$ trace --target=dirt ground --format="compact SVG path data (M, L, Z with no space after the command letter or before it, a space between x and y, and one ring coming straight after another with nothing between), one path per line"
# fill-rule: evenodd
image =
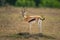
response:
M9 8L4 7L0 7L0 40L60 40L60 9L54 8L26 8L27 14L28 15L30 16L37 15L45 17L45 19L42 24L42 33L39 32L39 30L37 22L33 24L32 25L32 30L30 33L29 28L29 24L23 20L23 18L21 14L21 12L22 8L16 7L7 7Z

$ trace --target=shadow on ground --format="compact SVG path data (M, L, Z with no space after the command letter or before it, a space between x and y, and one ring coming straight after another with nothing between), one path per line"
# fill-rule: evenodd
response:
M53 37L48 35L44 35L43 33L34 34L24 33L19 33L16 35L19 35L22 39L22 37L25 38L32 38L36 39L40 37L45 38L52 39L56 39Z
M43 33L31 34L24 32L26 33L19 33L12 35L5 36L7 35L3 36L0 36L0 40L2 38L13 38L11 39L15 38L26 39L32 38L35 39L43 38L52 39L57 39L53 37L48 35L44 35Z

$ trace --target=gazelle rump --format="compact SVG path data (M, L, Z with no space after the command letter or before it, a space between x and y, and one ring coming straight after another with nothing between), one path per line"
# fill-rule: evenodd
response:
M33 16L30 16L26 15L26 9L23 9L22 11L22 15L24 19L24 21L28 22L30 26L29 27L31 33L31 29L32 25L31 27L32 23L37 22L38 24L40 33L42 33L42 21L46 19L45 18L41 16L35 16L37 15Z

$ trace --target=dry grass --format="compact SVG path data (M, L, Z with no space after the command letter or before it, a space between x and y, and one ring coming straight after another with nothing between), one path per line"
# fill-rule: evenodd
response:
M20 34L20 36L16 34L24 32L30 33L29 31L29 24L23 21L22 18L22 17L20 12L22 8L18 8L12 7L10 9L10 7L6 9L5 7L1 7L0 10L0 39L3 40L60 40L60 9L44 8L27 8L28 12L28 15L43 15L45 18L44 22L43 20L43 25L42 29L43 31L43 36L42 34L43 37L37 35L39 35L39 31L37 23L33 24L32 27L32 33L31 31L32 34L28 34L31 36L32 35L32 37L26 38L26 36L29 36L27 35L25 35L25 34L21 36ZM52 37L56 39L49 38ZM13 36L8 36L11 35ZM16 35L13 35L14 34ZM22 39L22 37L23 37L23 38Z

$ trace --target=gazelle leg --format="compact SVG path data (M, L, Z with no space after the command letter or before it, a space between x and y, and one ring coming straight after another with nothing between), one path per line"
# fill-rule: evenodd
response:
M29 31L31 34L31 28L32 26L31 25L33 24L29 23Z
M39 32L42 33L42 20L39 19L38 22Z

